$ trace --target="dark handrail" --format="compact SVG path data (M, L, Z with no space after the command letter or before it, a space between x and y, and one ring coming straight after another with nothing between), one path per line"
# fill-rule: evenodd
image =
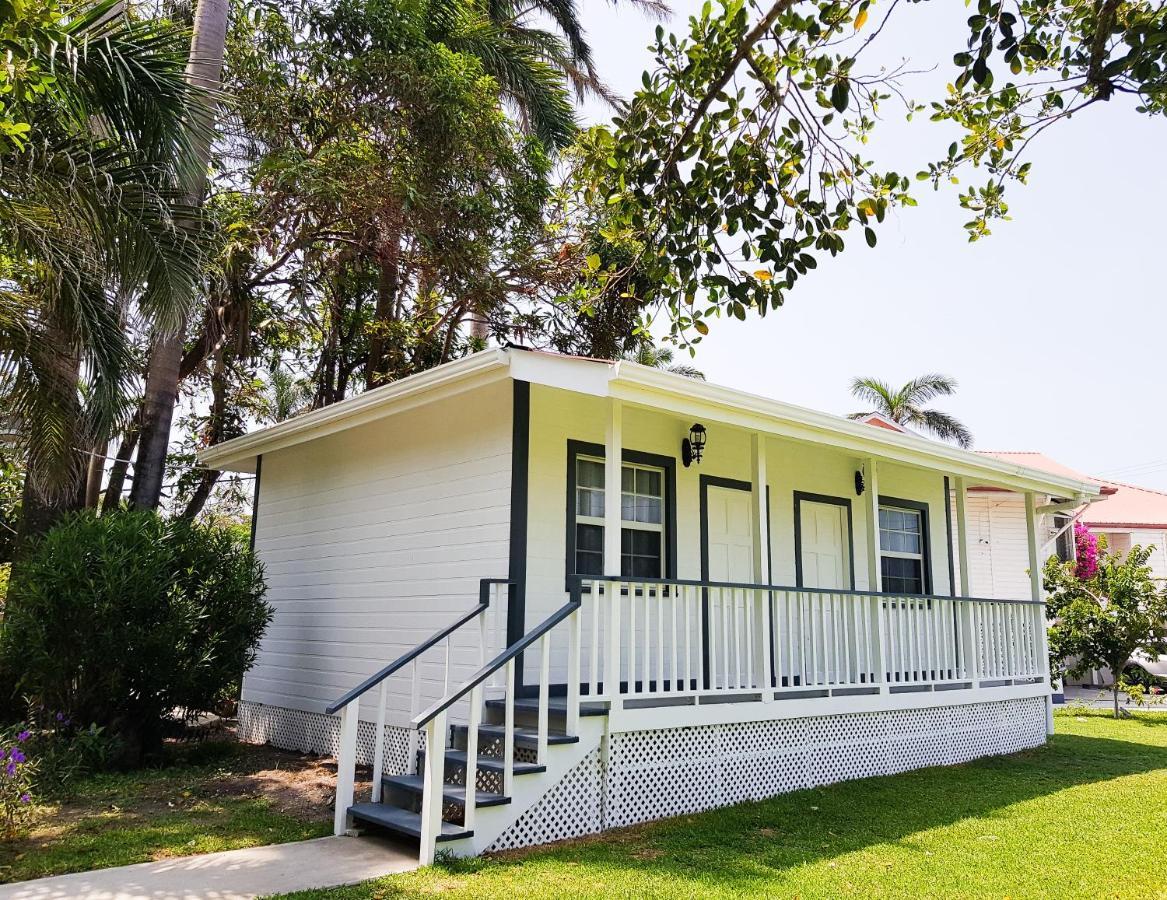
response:
M326 708L325 713L331 715L368 691L453 633L463 625L484 613L489 607L490 586L496 584L511 584L508 579L481 579L480 584L479 604L450 625L442 629L346 693L342 697Z
M827 594L842 594L873 597L939 600L956 600L983 603L1002 603L1024 605L1046 605L1044 601L932 595L924 594L876 592L851 589L835 589L729 582L594 575L571 575L568 582L574 585L573 592L585 582L599 581L634 585L685 586L711 588L797 592Z
M537 640L581 607L581 601L576 597L570 601L480 669L451 694L414 719L412 723L413 727L419 728L447 709L492 675L505 664L527 649Z

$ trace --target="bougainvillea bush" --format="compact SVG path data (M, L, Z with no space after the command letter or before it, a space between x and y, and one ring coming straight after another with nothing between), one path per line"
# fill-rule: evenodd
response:
M226 692L254 662L257 645L271 618L261 564L234 531L127 510L98 516L88 510L65 518L31 547L10 587L1 650L18 692L43 709L62 711L76 722L93 723L119 742L123 763L133 765L160 749L167 717L214 710Z
M1094 578L1098 571L1099 549L1098 537L1086 526L1080 522L1076 522L1074 526L1075 548L1075 576L1081 580L1086 581Z

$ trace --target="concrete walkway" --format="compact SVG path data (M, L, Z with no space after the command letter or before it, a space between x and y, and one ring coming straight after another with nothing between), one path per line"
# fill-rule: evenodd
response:
M246 900L271 894L348 884L417 868L416 850L407 850L397 844L376 838L328 837L313 840L199 855L23 882L0 887L0 900Z

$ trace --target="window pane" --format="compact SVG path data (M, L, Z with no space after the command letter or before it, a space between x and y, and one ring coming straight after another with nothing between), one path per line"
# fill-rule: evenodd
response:
M631 559L631 574L633 577L652 578L661 578L660 562L659 558L633 556Z
M602 553L598 553L578 551L576 557L576 574L591 576L601 576L603 573Z
M603 526L579 523L576 527L576 541L577 551L603 552Z
M631 543L632 552L638 555L645 555L660 556L661 536L659 532L654 532L626 529L624 533L631 533L632 538Z
M635 469L626 466L622 468L622 491L631 492L635 492Z
M604 516L604 505L605 496L603 491L581 488L577 492L577 515L601 518Z
M577 485L583 487L589 487L603 490L605 482L604 478L605 468L603 463L597 461L585 459L577 459Z
M621 518L625 521L636 521L635 511L636 501L635 495L626 493L621 495Z
M881 564L884 592L889 593L905 593L920 594L924 592L922 560L892 557L882 557Z
M637 493L657 497L662 496L661 483L662 479L661 472L654 470L643 470L637 470L636 485Z
M662 504L659 499L651 497L637 497L635 521L656 524L661 524L661 519Z

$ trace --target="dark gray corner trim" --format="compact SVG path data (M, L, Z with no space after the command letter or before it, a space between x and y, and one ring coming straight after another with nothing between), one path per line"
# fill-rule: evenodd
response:
M709 540L707 520L708 512L708 490L711 486L748 492L752 492L752 483L741 480L702 474L699 478L700 569L702 581L709 581ZM709 688L710 669L708 592L702 589L702 602L701 607L703 640L701 649L703 661L704 687Z
M946 532L947 541L946 548L950 593L951 598L957 596L955 565L953 555L954 540L952 510L952 496L950 492L950 478L946 475L943 480Z
M853 517L853 510L851 500L847 498L801 491L793 491L794 526L794 540L796 587L803 587L804 576L801 557L802 543L801 520L801 503L810 502L839 506L845 508L847 519L847 538L849 574L852 591L856 589Z
M525 631L525 602L527 565L530 429L530 382L513 380L511 480L509 544L509 566L508 577L511 582L508 593L507 638L508 645L520 639ZM521 664L516 666L517 684L521 686L523 669Z
M621 455L624 462L660 468L665 472L664 498L665 508L665 545L666 553L664 578L677 579L677 557L678 553L677 530L676 458L624 448ZM581 455L604 459L606 454L605 445L570 438L567 442L565 522L565 578L574 575L576 552L575 534L576 504L576 458Z
M933 562L930 535L930 522L929 503L881 495L877 498L879 505L921 512L922 538L922 545L924 561L923 569L925 582L923 594L932 594L933 576L932 568Z
M263 456L261 454L256 456L256 467L253 488L252 511L251 515L249 545L249 549L254 553L256 542L256 533L259 503Z

